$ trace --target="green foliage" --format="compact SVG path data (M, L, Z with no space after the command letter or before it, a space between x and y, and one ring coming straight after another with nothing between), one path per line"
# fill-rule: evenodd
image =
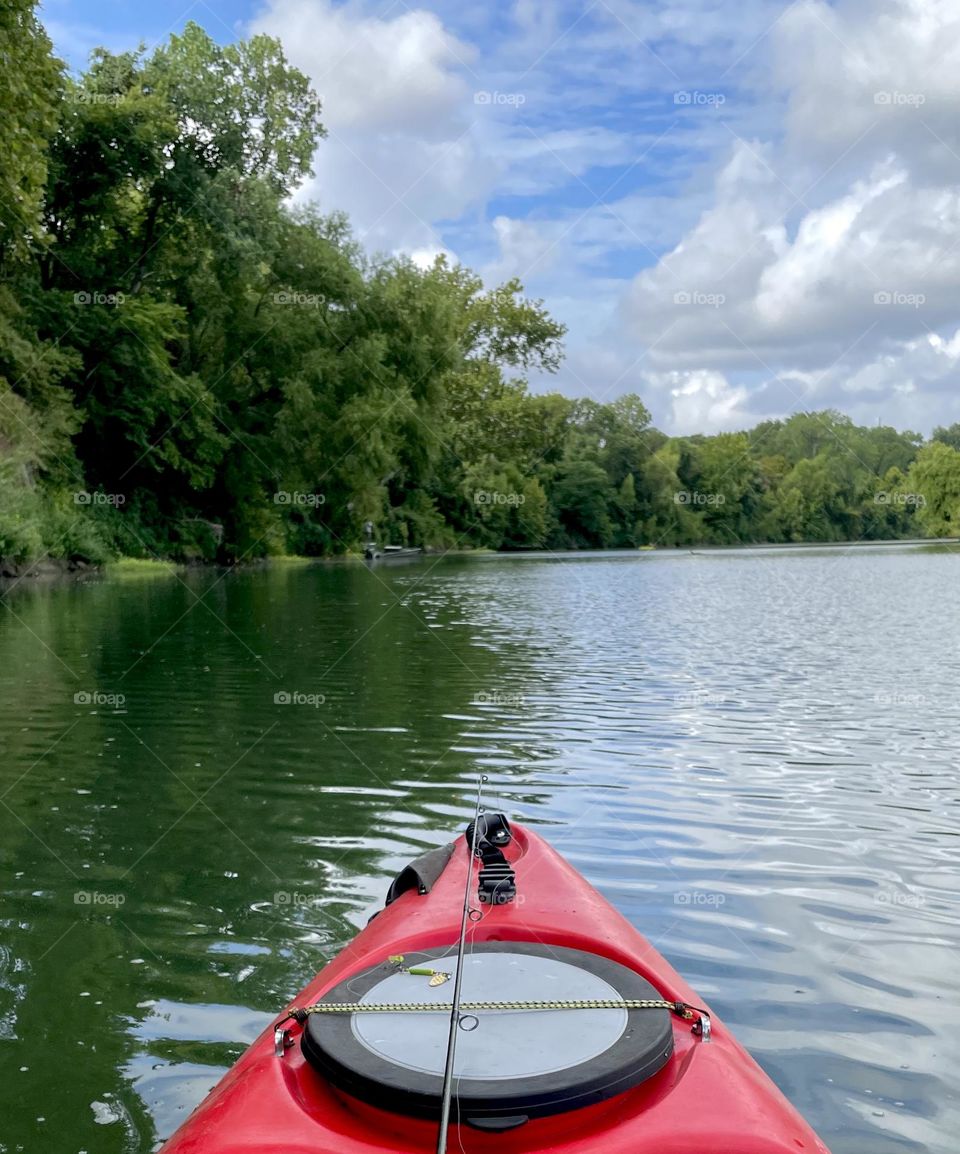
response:
M0 7L0 171L0 270L7 260L24 256L31 244L42 242L41 213L47 170L47 153L50 140L56 128L62 78L61 63L53 57L51 43L35 14L33 0L5 0Z
M957 536L960 532L960 451L938 439L921 449L909 474L908 483L922 500L917 514L922 528L931 536Z
M933 442L888 428L859 428L838 412L802 413L739 433L669 438L652 427L649 410L635 394L606 403L528 392L526 373L558 369L565 329L514 280L490 288L474 273L441 257L425 270L402 258L370 260L353 240L346 218L289 203L324 133L317 95L268 36L221 47L194 23L150 53L97 51L83 76L66 79L28 0L10 0L0 13L0 59L18 64L0 71L0 555L17 561L49 554L99 561L111 555L233 561L265 555L326 555L358 547L369 520L381 542L515 549L861 539L955 532L960 512L960 428L938 429Z
M960 450L960 423L954 423L947 427L939 427L935 428L931 438L933 441L940 442L954 449Z

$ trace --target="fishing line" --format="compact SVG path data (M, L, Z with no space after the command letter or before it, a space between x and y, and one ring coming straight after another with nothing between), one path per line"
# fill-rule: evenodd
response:
M469 940L469 956L473 958L476 939L476 927L483 919L488 911L477 908L471 905L468 910L468 920L471 924L471 930ZM456 1127L457 1139L461 1154L466 1154L466 1149L464 1145L462 1127L462 1109L460 1096L461 1074L456 1081L456 1091L453 1096L456 1102ZM464 1015L458 1014L458 1027L466 1032L472 1032L479 1024L479 1019L474 1015ZM472 876L473 855L475 857L475 834L474 836L474 853L471 858L470 875ZM468 1018L475 1024L471 1028L465 1025ZM476 820L480 820L478 812ZM485 813L486 806L482 809Z
M436 1150L436 1154L446 1154L452 1092L456 1044L460 1021L460 1005L467 929L470 912L471 887L479 828L483 786L487 779L482 773L478 779L476 801L470 843L470 851L467 866L461 924L458 942L456 976L453 992L441 1102L441 1113Z

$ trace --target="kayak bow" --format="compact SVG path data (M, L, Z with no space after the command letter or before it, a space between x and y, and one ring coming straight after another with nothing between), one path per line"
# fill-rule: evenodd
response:
M437 1149L437 1134L445 1135L444 1074L450 1055L448 1027L453 1024L457 1044L452 1062L450 1146L475 1154L794 1154L829 1154L826 1147L733 1037L651 945L538 835L495 814L481 814L455 843L424 855L397 875L383 909L254 1043L165 1146L160 1154L419 1154ZM466 912L466 932L461 953L460 922Z

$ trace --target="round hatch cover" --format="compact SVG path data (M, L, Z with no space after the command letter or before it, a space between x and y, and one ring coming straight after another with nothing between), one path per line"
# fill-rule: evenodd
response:
M673 1052L673 1035L670 1011L612 1009L539 1011L464 1011L463 1025L457 1037L454 1093L463 1114L475 1119L558 1113L597 1102L633 1087L659 1071ZM301 1044L306 1059L335 1085L361 1099L394 1112L424 1116L439 1115L450 1015L439 1011L310 1015ZM609 959L574 949L524 942L491 942L471 945L464 959L462 1001L657 999L660 993L639 975ZM450 981L431 987L429 977L401 971L391 962L373 967L337 985L322 999L327 1002L412 1003L451 1004L457 962L455 945L404 955L404 967L430 967L450 975Z

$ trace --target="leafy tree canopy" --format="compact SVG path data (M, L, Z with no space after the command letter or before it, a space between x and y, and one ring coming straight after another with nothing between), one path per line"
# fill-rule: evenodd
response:
M514 279L497 286L441 256L426 270L401 257L372 259L356 244L345 216L290 203L324 137L319 98L276 41L264 35L222 47L194 23L153 51L95 52L82 76L66 77L29 0L8 0L0 12L0 382L0 558L19 560L50 553L96 561L116 552L234 561L276 552L334 553L357 547L369 520L382 541L511 549L866 539L956 532L960 509L960 426L937 430L931 443L891 428L860 428L838 412L800 413L743 432L670 438L654 428L644 400L633 394L609 401L530 393L526 374L555 372L562 362L564 327Z

